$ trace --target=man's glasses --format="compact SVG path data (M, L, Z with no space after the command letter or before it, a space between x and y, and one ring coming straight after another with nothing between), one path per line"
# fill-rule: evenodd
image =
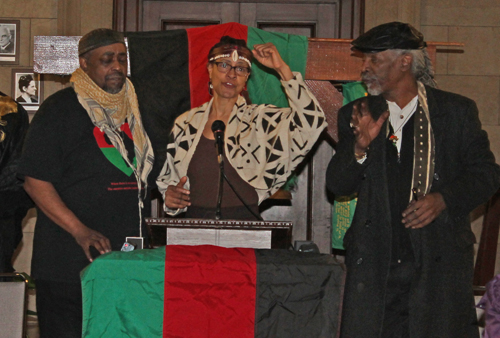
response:
M250 73L250 69L248 67L238 66L233 66L226 62L214 62L217 66L218 71L222 72L223 73L227 73L234 69L237 76L246 76Z

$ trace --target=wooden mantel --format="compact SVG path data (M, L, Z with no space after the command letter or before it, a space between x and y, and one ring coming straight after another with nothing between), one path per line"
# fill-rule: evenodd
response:
M329 39L309 38L308 56L307 61L306 74L305 78L308 80L331 81L358 81L360 78L360 59L352 54L350 47L351 39ZM78 60L78 42L81 37L75 36L35 36L34 43L34 72L42 74L59 74L61 75L70 74L79 67ZM428 46L428 51L434 65L435 64L437 47L463 47L465 44L452 42L427 42Z

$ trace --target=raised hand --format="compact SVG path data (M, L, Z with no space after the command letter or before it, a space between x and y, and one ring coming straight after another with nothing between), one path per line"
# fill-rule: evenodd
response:
M182 209L191 205L190 200L190 191L184 188L184 186L187 181L187 176L182 177L177 185L169 185L165 194L165 205L170 209Z
M290 69L288 65L284 62L279 53L275 45L269 42L264 44L257 44L253 46L254 48L252 52L256 60L260 62L261 64L278 72L283 80L287 81L293 78L293 74Z
M365 153L371 143L378 135L384 123L389 116L389 112L387 111L382 114L377 120L374 120L368 107L368 100L363 98L360 102L354 105L351 120L351 127L356 139L354 152L357 154Z

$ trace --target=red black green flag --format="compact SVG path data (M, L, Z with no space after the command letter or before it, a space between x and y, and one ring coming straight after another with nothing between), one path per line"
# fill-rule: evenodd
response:
M181 246L173 245L156 249L127 252L112 252L98 258L82 272L83 312L83 336L90 338L94 337L221 338L298 338L309 337L313 338L334 337L338 328L342 278L342 269L330 254L308 254L285 250L259 250L239 248L225 248L213 246Z
M302 36L268 32L236 23L225 24L182 30L176 30L156 32L139 32L127 33L130 57L131 79L135 86L144 123L155 150L156 163L164 164L167 136L176 117L188 110L209 101L208 84L207 58L210 48L218 42L222 36L226 35L245 40L249 48L253 50L253 45L261 43L272 42L276 45L282 57L290 66L292 70L300 72L305 75L308 41L306 37ZM288 102L279 82L279 75L254 61L248 84L248 90L251 102L258 104L266 103L287 108Z

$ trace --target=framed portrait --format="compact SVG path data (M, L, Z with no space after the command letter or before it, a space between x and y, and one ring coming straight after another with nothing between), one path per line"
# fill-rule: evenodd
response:
M19 62L19 50L20 40L19 36L20 32L20 20L0 20L0 64L4 64L17 65Z
M24 69L12 69L12 97L28 111L36 111L41 103L43 96L43 83L40 74L34 73L32 68L26 68Z

